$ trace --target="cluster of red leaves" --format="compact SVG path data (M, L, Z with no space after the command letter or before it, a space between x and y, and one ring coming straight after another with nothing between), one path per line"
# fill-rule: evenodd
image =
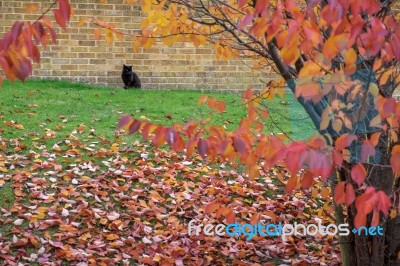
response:
M125 129L130 135L139 131L146 140L150 140L157 147L164 144L168 144L170 148L178 152L185 151L188 157L196 151L204 160L212 163L239 160L247 167L247 174L252 179L262 175L262 171L266 172L277 164L287 168L291 176L286 183L286 192L289 193L299 187L308 188L314 183L316 177L320 177L325 181L332 173L334 169L341 169L344 163L350 163L351 156L349 148L353 142L361 142L361 161L350 169L351 179L348 184L340 183L336 190L335 200L338 204L345 203L349 205L355 201L360 203L356 206L368 204L366 194L362 194L356 198L352 181L361 189L367 178L367 171L363 163L367 162L368 158L375 155L375 147L378 143L381 132L371 134L370 138L362 139L358 136L350 134L344 134L336 139L334 145L330 145L322 136L312 137L307 141L295 141L287 144L284 138L273 135L267 135L263 133L262 120L269 115L261 109L259 104L260 98L248 89L243 95L248 111L247 116L242 119L237 129L232 132L227 132L223 126L211 126L203 127L191 121L184 125L175 124L171 127L167 127L133 119L129 115L122 117L119 123L119 127ZM398 124L400 120L400 103L394 103L385 106L385 114L391 118L392 123L383 129L396 137ZM388 214L391 204L389 197L381 191L377 191L374 200L374 223L379 220L379 213ZM391 166L394 172L398 172L398 158L400 154L400 149L396 145L392 152ZM368 208L367 211L361 211L356 220L356 227L365 225L365 216L373 210ZM219 111L219 102L214 99L210 107ZM201 97L198 102L210 104L211 100L207 97ZM306 167L307 171L298 172ZM346 184L347 190L343 190Z
M234 220L241 223L272 222L294 223L297 219L309 223L315 223L314 219L319 218L325 223L333 223L332 218L323 214L332 212L330 205L318 206L313 198L318 197L317 187L294 196L280 195L281 189L272 183L271 174L284 183L286 173L277 169L261 178L249 179L236 170L237 166L229 164L216 164L211 167L204 164L199 156L190 161L183 155L152 148L137 142L130 149L119 142L111 142L103 138L96 142L80 141L85 127L81 124L69 138L53 146L52 151L39 147L29 150L17 140L0 140L0 186L12 186L15 199L8 199L9 207L0 207L2 230L0 237L0 260L7 264L58 263L67 261L72 264L85 263L103 265L113 265L117 264L132 265L137 263L152 265L270 265L276 263L298 265L333 265L339 263L337 241L334 237L289 237L287 242L282 242L280 237L256 237L250 242L244 238L196 236L188 236L188 222L193 219L198 223L221 223ZM322 192L326 197L330 193Z
M54 30L53 24L47 16L42 15L35 23L16 21L13 25L10 31L4 34L4 35L0 40L0 66L7 78L12 81L16 79L23 81L32 73L32 61L38 63L40 62L40 53L38 47L40 45L46 46L49 42L55 42L56 38L56 34ZM57 23L65 29L66 25L70 18L71 12L71 8L68 0L58 0L59 8L54 10L54 15ZM28 10L34 10L32 6L28 6ZM0 87L2 82L2 77L0 74Z

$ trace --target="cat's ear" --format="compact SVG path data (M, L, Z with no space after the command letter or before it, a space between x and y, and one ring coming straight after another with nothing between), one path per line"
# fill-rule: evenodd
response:
M128 69L131 70L132 70L132 67L134 66L129 66Z
M127 65L123 64L123 67L126 68L126 66Z

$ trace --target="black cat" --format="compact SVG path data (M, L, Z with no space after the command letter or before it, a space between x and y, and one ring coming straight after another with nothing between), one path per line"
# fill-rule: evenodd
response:
M124 89L135 88L141 88L141 83L139 78L136 73L132 71L132 66L126 66L124 63L121 77L124 83Z

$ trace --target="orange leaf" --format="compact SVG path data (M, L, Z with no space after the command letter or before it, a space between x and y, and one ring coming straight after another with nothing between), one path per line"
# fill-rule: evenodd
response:
M297 179L298 181L297 175L292 175L289 179L287 183L285 188L285 192L288 194L290 193L296 188L297 184Z
M357 136L348 134L347 133L342 135L335 141L335 147L340 151L344 149L346 147L350 146L351 143L355 140L357 140Z
M81 27L82 26L86 23L88 22L88 18L83 18L81 19L80 19L77 25L77 27Z
M302 175L302 178L301 183L304 188L310 188L313 183L314 179L314 178L313 174L309 171L305 170Z
M339 183L338 183L335 188L334 191L334 200L336 204L340 204L344 203L346 198L345 197L345 192L344 190L345 186L345 182L343 181Z
M206 103L208 99L208 96L206 95L202 95L204 96L201 96L197 102L198 106L199 105Z
M357 213L354 220L354 225L356 229L357 227L357 229L362 226L365 226L366 224L366 215L359 212L357 212Z
M210 203L206 206L205 211L206 214L210 214L216 211L216 210L220 208L221 204L215 201Z
M94 36L96 40L100 40L101 38L101 30L98 28L97 27L94 31Z
M226 104L222 101L218 101L215 106L215 108L219 113L223 113L224 112L226 108Z
M35 12L39 9L37 5L33 4L29 4L27 5L26 5L25 9L27 13L31 13Z
M342 129L343 125L343 123L341 119L335 118L333 124L332 122L332 127L335 131L339 133Z
M275 213L271 211L264 211L264 214L270 217L272 221L276 221L277 217Z
M393 172L394 172L398 175L400 175L400 145L397 145L393 147L391 154L390 162Z
M258 223L261 217L261 214L259 213L257 213L253 215L252 216L250 219L250 224L253 225L254 225Z

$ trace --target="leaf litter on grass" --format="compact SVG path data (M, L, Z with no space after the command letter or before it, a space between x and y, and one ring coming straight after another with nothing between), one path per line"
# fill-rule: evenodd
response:
M120 138L110 140L90 134L94 130L81 124L67 137L51 145L41 145L23 146L18 139L0 139L0 191L8 189L8 203L0 206L0 263L12 265L39 265L67 263L77 265L238 265L338 265L338 240L333 237L289 237L285 243L280 237L255 237L249 242L243 237L207 236L203 234L188 236L188 222L193 219L200 223L226 223L226 217L206 212L206 207L215 202L233 212L237 223L248 223L258 221L292 223L298 221L315 224L315 217L327 222L333 222L324 209L329 208L311 200L311 190L291 195L282 194L282 185L287 179L286 173L278 168L258 179L250 180L236 166L223 163L208 165L199 157L187 158L182 154L175 154L137 141L131 145L125 145ZM44 128L39 135L42 141L53 141L54 131ZM38 142L38 136L29 136L34 144Z

